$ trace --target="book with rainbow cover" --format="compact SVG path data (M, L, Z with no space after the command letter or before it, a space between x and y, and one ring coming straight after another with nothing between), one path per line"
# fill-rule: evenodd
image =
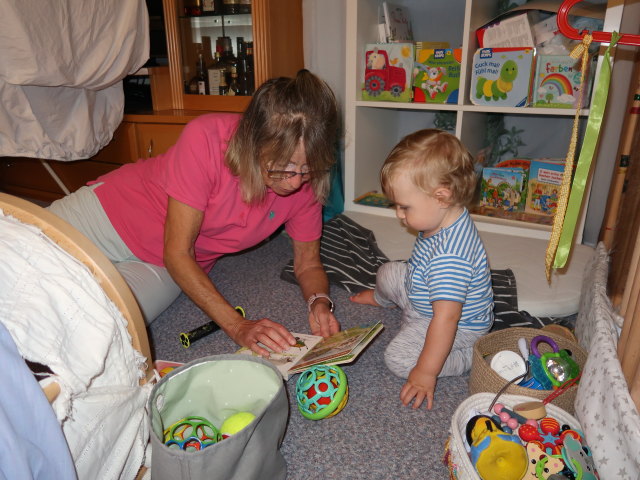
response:
M550 55L538 54L536 60L536 73L534 79L533 106L547 108L567 108L574 109L578 107L582 74L580 70L581 63L580 59L574 59L570 56L558 55ZM591 85L591 62L587 62L587 70L585 74L586 90L584 94L581 108L586 108L589 104Z

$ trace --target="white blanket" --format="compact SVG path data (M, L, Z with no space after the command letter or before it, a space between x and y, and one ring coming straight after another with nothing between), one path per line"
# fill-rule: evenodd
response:
M614 310L607 296L608 255L605 246L600 243L591 262L586 266L580 309L576 325L576 335L580 343L589 353L581 378L575 404L575 415L580 421L590 447L601 479L636 480L640 477L640 415L632 400L616 353L619 334L617 324L621 323L619 316Z
M152 385L139 386L139 380L144 374L144 357L133 349L124 318L115 305L111 302L87 268L56 245L38 229L21 223L0 211L0 319L11 334L20 353L25 359L49 366L62 390L52 405L62 426L80 479L105 479L134 478L143 460L149 433L145 407Z
M0 0L0 119L0 156L16 156L63 160L87 159L110 141L123 116L124 98L121 80L127 75L136 72L149 57L149 22L145 0L59 0L53 1L31 0Z

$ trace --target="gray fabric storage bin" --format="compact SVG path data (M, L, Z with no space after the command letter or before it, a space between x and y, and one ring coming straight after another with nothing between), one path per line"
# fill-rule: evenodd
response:
M285 431L289 409L287 397L282 376L270 363L260 358L233 354L205 357L189 363L170 372L155 385L149 399L148 409L151 419L151 441L152 449L151 476L152 480L199 479L241 480L262 479L286 479L286 463L279 450ZM256 417L247 427L226 439L199 451L186 451L166 446L163 441L163 430L181 419L190 416L204 417L219 429L226 418L239 411L251 411Z

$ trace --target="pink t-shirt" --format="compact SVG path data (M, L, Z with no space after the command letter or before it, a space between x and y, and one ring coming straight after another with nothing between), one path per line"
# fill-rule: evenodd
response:
M307 182L295 193L286 197L279 196L269 189L263 202L258 205L248 205L242 201L238 178L232 174L225 164L224 157L228 140L232 135L240 118L238 114L217 113L203 115L187 124L177 142L164 154L123 166L90 183L104 183L94 190L115 229L134 255L145 262L163 266L163 246L164 226L169 196L205 213L195 245L195 259L207 273L221 255L241 251L256 245L271 235L283 224L288 234L296 241L312 241L320 238L322 226L321 206L315 199L312 188Z

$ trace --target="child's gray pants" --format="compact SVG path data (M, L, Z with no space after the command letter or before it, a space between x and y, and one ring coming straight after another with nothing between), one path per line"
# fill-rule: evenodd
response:
M405 280L407 269L406 262L395 261L384 264L380 267L377 273L374 297L378 304L384 307L398 306L402 311L401 326L400 331L389 344L385 352L385 362L389 369L396 375L403 378L407 378L410 372L416 364L424 346L427 331L431 319L422 316L411 306L405 286ZM473 344L482 334L458 329L451 351L438 377L449 376L460 376L471 369Z

